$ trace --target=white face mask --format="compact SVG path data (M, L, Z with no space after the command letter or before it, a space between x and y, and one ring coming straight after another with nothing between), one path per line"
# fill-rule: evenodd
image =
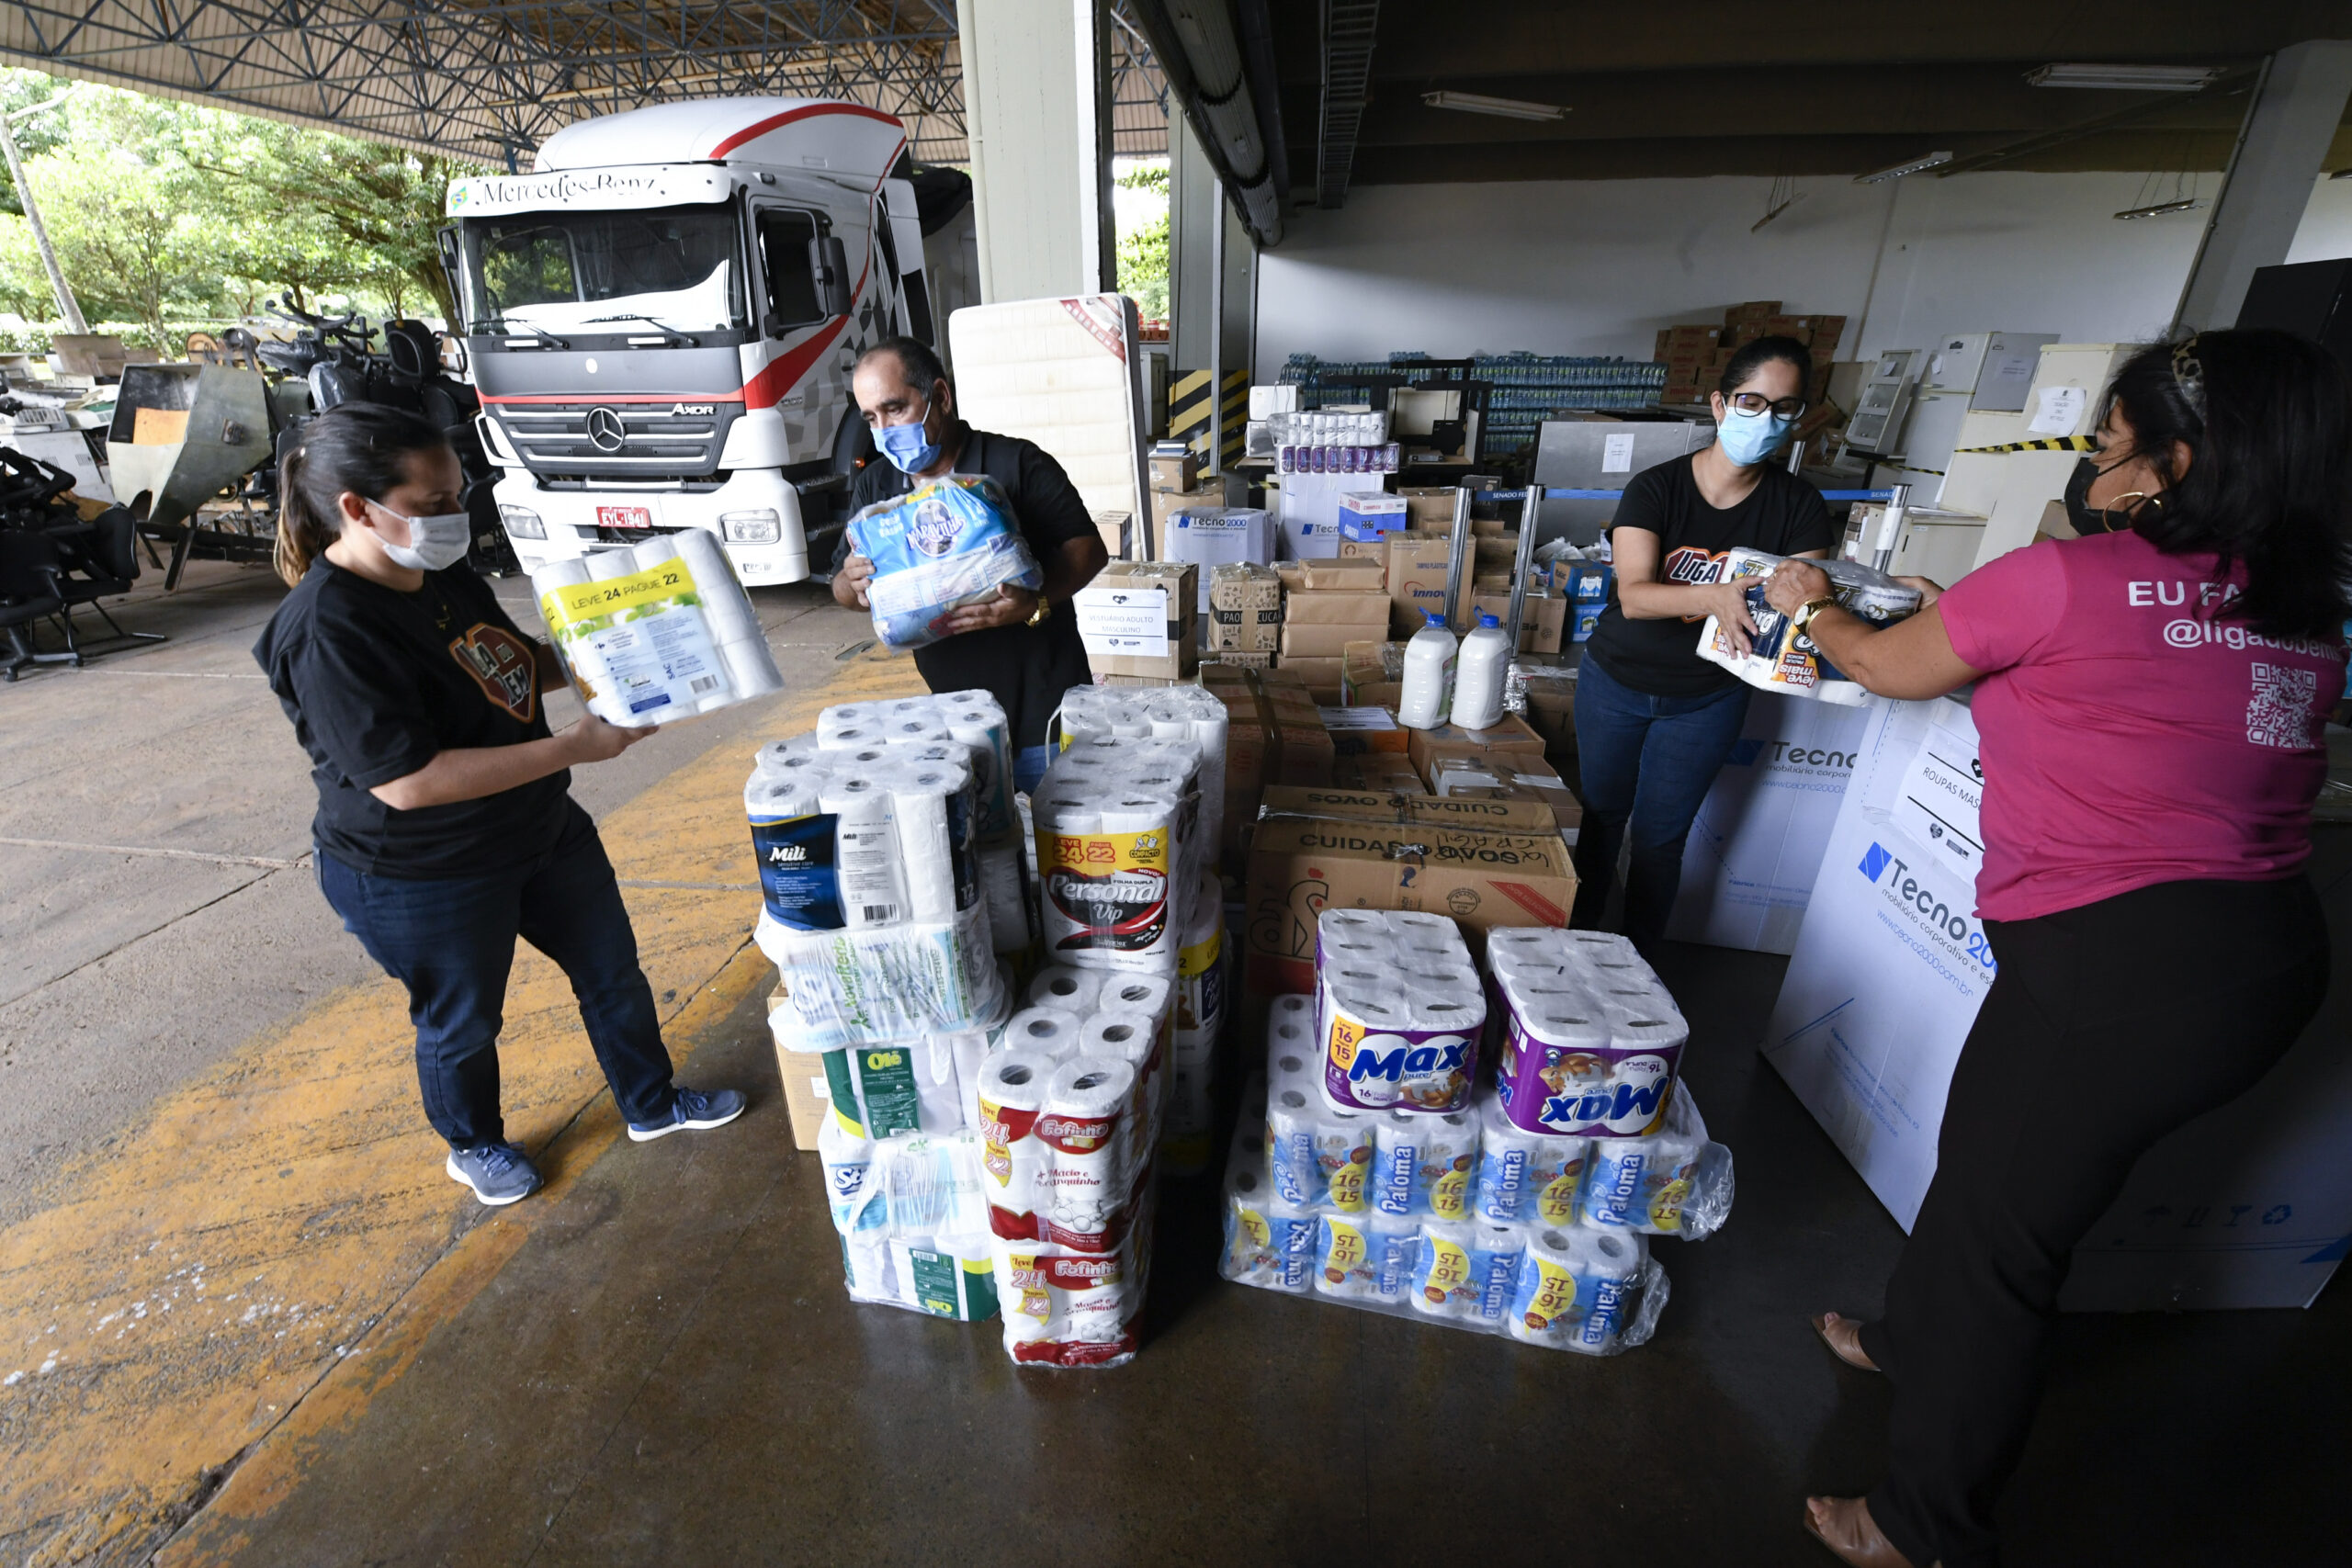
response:
M462 513L410 517L371 501L368 504L386 515L401 520L409 530L409 543L404 546L393 544L379 536L379 544L389 558L406 569L438 571L462 561L471 547L472 530L469 513Z

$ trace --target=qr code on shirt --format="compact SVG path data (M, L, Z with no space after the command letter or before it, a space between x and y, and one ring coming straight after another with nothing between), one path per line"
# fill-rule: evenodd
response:
M2316 671L2257 660L2251 665L2253 693L2247 709L2247 737L2251 743L2290 749L2304 749L2313 744L2318 685Z

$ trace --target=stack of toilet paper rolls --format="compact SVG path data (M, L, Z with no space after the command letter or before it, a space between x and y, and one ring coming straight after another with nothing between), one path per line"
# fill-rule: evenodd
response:
M1091 685L1073 686L1065 695L1060 711L1060 731L1065 746L1085 740L1190 739L1200 747L1200 816L1204 859L1213 864L1222 843L1229 714L1221 700L1199 685L1182 685L1162 688L1131 688Z
M1276 998L1268 1017L1267 1077L1251 1085L1227 1171L1225 1277L1244 1283L1593 1355L1611 1355L1646 1342L1668 1297L1666 1274L1648 1251L1651 1235L1702 1239L1724 1222L1733 1197L1730 1156L1708 1137L1688 1090L1673 1094L1662 1122L1645 1137L1606 1137L1527 1131L1512 1122L1490 1082L1463 1111L1418 1111L1335 1104L1324 1092L1329 1034L1318 1026L1314 998Z
M864 1140L829 1121L820 1139L820 1151L831 1215L841 1237L849 1294L856 1301L896 1306L953 1320L978 1321L995 1315L999 1309L993 1247L987 1225L980 1139L969 1130Z
M534 593L555 646L587 710L609 723L628 728L665 724L783 689L780 674L747 594L714 536L696 527L572 559L550 562L532 573Z
M1096 738L1073 742L1055 756L1029 801L1035 833L1043 954L1047 961L1096 968L1172 969L1185 937L1184 919L1205 863L1199 820L1203 750L1189 738Z
M1508 928L1489 933L1487 960L1496 1010L1495 1049L1498 1100L1510 1122L1527 1133L1623 1138L1642 1136L1663 1126L1689 1031L1673 998L1624 938L1598 932Z
M1396 1111L1444 1116L1469 1110L1487 1009L1486 994L1458 929L1450 918L1420 911L1331 908L1317 916L1316 1020L1320 1097L1330 1110L1359 1113Z
M1020 1363L1071 1367L1114 1366L1132 1358L1147 1285L1159 1141L1172 1089L1177 982L1172 966L1156 972L1061 964L1040 969L980 1067L976 1110L983 1144L982 1168L1007 1350Z
M984 691L826 708L815 731L760 747L744 795L763 897L755 939L778 967L802 1036L794 1049L819 1051L983 1025L1004 1011L995 953L1023 954L1031 943L1031 919L1011 792L1009 733L1001 706Z

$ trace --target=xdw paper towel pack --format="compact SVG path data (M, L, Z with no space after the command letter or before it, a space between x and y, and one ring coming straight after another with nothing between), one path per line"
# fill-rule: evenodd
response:
M706 531L691 528L573 559L550 562L531 574L535 597L568 674L589 711L616 727L636 728L670 723L782 689L782 681L750 601L719 544Z
M1317 1027L1321 1062L1320 1095L1331 1109L1352 1111L1460 1112L1469 1106L1486 1015L1486 996L1458 929L1450 918L1422 911L1326 909L1317 918Z
M906 649L926 646L941 638L940 619L959 606L995 598L1002 586L1040 589L1043 575L1018 527L1007 498L994 480L980 476L953 476L920 483L906 494L874 503L852 516L846 527L854 550L875 564L866 592L877 637L888 647Z
M1748 654L1736 653L1715 616L1707 617L1696 649L1701 657L1725 669L1754 687L1851 706L1865 704L1871 694L1831 665L1815 644L1766 600L1762 582L1787 558L1740 547L1726 551L1712 581L1752 581L1745 594L1748 613L1757 628ZM1873 569L1840 558L1807 561L1826 573L1839 606L1881 628L1917 612L1922 595Z
M1490 933L1487 956L1492 994L1498 1005L1497 1088L1499 1104L1514 1125L1529 1133L1619 1138L1643 1135L1663 1125L1689 1030L1670 995L1624 938L1595 932L1519 928Z

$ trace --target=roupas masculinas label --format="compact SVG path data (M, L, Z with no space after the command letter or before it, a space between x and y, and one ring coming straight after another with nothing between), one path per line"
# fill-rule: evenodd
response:
M672 559L630 575L551 590L541 596L542 614L587 705L614 717L655 720L694 713L704 700L728 691L728 682L708 631L701 596L684 560Z

